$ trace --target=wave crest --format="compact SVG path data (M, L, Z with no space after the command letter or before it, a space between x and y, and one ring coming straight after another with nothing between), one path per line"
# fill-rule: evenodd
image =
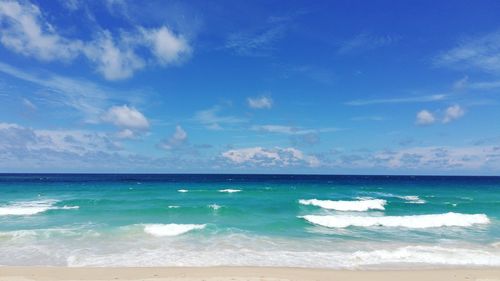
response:
M66 206L58 207L54 206L59 200L47 199L49 200L24 201L13 202L13 203L6 205L0 207L0 216L27 216L42 213L48 210L60 209L65 210L74 209L78 209L80 206Z
M193 230L197 230L205 228L206 224L145 224L144 227L144 232L157 237L170 236L177 236L188 232Z
M487 224L491 222L485 214L465 214L449 212L444 214L419 215L403 216L385 216L381 217L359 216L343 216L327 215L323 216L317 215L310 215L302 216L302 218L313 224L319 225L332 228L343 228L351 226L369 227L372 226L397 227L414 228L429 228L455 226L468 227L477 224Z
M381 199L363 199L355 201L341 201L323 200L313 199L305 200L307 199L302 199L298 202L303 205L311 205L327 209L341 211L367 211L371 209L376 210L385 210L384 206L388 201Z
M228 193L232 193L241 192L241 190L237 189L223 189L219 190L219 192Z

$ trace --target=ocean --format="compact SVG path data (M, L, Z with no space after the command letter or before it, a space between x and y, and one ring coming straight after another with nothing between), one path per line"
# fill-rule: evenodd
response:
M72 174L0 174L0 265L9 266L33 265L78 267L83 266L276 266L361 269L411 268L419 267L430 268L465 266L473 267L500 266L500 177L374 176L266 175L214 175Z

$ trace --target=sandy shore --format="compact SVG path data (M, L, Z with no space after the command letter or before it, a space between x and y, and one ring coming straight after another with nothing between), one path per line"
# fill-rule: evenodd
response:
M70 281L82 280L105 281L110 280L157 281L163 280L176 281L241 281L245 280L258 281L327 281L344 280L355 281L359 280L380 281L384 280L391 281L428 281L463 280L486 281L500 281L500 268L478 269L454 269L420 270L367 271L359 271L316 269L260 267L201 267L197 268L189 267L157 268L75 268L53 267L0 267L0 281L63 280Z

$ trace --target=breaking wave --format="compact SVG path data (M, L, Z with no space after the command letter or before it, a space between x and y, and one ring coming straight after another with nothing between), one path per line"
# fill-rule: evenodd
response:
M232 193L241 192L241 190L237 189L221 189L223 190L219 190L219 192L228 193Z
M177 236L188 232L193 230L197 230L205 228L206 224L145 224L144 227L144 232L151 235L158 237L171 236Z
M0 216L27 216L42 213L48 210L60 209L65 210L74 209L78 209L80 206L63 206L61 207L53 206L59 201L55 200L50 199L46 200L26 201L20 201L11 203L7 205L0 206Z
M485 214L465 214L449 212L449 213L440 214L422 215L400 216L384 216L380 217L362 216L322 215L308 215L300 217L311 223L331 228L343 228L351 226L367 227L376 226L393 227L416 228L429 228L454 226L467 227L477 224L487 224L491 222Z
M374 210L385 210L384 206L388 201L381 199L365 199L354 201L341 201L323 200L313 199L305 200L307 199L302 199L298 202L303 205L311 205L327 209L341 211L367 211L371 209Z

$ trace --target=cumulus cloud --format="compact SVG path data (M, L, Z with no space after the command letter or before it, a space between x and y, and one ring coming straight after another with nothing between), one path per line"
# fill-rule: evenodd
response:
M461 117L465 114L465 111L458 105L454 105L449 107L448 107L445 112L445 115L443 119L443 123L448 123Z
M251 97L247 98L247 102L249 107L255 109L268 109L272 108L273 102L273 101L270 97L266 97L263 96L259 97Z
M139 70L145 66L145 61L137 55L130 46L122 44L120 46L116 44L110 32L105 31L100 34L96 40L83 49L84 54L92 61L96 64L97 70L100 73L108 80L115 80L127 78L133 75L135 71Z
M319 166L320 162L317 157L304 154L303 152L295 148L283 148L277 147L273 148L253 147L247 147L249 148L233 149L229 150L222 153L222 156L234 163L238 164L264 167L275 166L279 166L281 167L303 165L314 167Z
M137 25L132 31L123 31L118 35L114 35L108 30L100 29L93 35L93 39L87 41L71 38L67 38L59 34L54 26L47 22L37 5L26 2L5 1L0 3L0 42L7 48L17 53L44 61L53 61L58 60L69 61L78 56L83 56L95 64L97 71L109 80L124 79L130 77L137 71L149 64L157 64L163 66L180 63L183 59L188 57L192 49L185 37L172 31L165 26L154 28L145 28ZM156 60L147 59L148 54ZM145 52L138 49L145 49Z
M439 114L443 117L438 118L443 123L449 123L453 121L462 117L465 113L465 111L458 105L452 105L454 106L450 106L444 110L444 114ZM427 110L422 110L417 113L416 120L416 124L421 125L429 125L435 123L438 119L435 115Z
M146 117L139 111L133 107L130 107L126 105L120 106L113 106L108 109L106 113L102 116L102 120L105 122L111 123L119 127L134 130L144 130L149 128L150 124Z
M159 60L160 64L165 65L173 63L178 63L184 58L188 56L191 52L191 48L186 39L181 35L177 35L164 26L157 29L152 29L148 30L143 28L141 30L143 34L144 39L151 45L153 53Z
M167 149L172 149L177 148L187 143L188 136L185 130L179 125L177 125L174 133L171 137L167 139L162 141L159 146L162 148Z
M421 110L421 111L417 113L416 120L416 124L421 125L428 125L433 124L436 120L436 119L432 113L427 110Z

